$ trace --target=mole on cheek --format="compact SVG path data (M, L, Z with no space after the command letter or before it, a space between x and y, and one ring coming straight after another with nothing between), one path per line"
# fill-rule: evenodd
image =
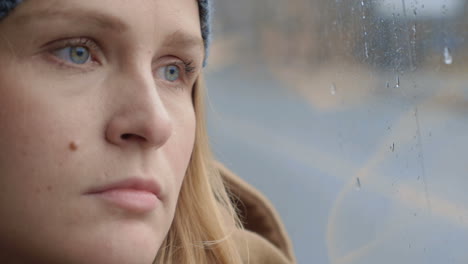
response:
M69 148L71 151L75 151L78 150L78 143L74 141L72 141L71 143L70 141Z

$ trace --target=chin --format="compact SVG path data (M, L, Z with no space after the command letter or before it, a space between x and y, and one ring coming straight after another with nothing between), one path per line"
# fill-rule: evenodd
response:
M119 263L132 264L151 264L154 262L157 252L156 248L136 240L136 243L131 243L135 240L129 240L125 242L117 244L119 242L111 241L107 241L105 245L101 245L93 247L83 248L71 256L72 261L68 262L60 262L63 263L88 263L111 264ZM95 244L89 242L89 246Z
M117 225L111 225L99 230L88 230L81 232L75 231L75 237L71 231L67 236L67 241L58 248L59 252L52 253L52 255L59 255L68 252L67 256L63 256L60 261L54 263L80 264L85 263L114 264L118 263L133 264L152 264L162 243L164 238L155 236L154 230L149 230L147 227L133 223L118 227Z
M132 264L150 264L154 263L155 258L157 254L154 254L149 250L146 251L142 249L136 249L132 247L133 250L123 249L119 252L114 252L114 254L106 254L106 252L102 252L98 255L81 258L80 257L80 261L72 262L78 264L86 263L113 264L119 263Z

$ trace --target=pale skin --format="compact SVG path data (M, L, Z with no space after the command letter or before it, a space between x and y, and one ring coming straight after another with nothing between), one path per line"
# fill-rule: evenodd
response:
M24 2L0 24L0 263L106 263L147 264L152 263L172 223L180 189L193 150L196 123L192 101L193 86L202 68L203 51L197 2L193 0L36 0ZM160 186L160 194L155 208L151 210L127 210L86 193L91 189L130 177L151 179Z

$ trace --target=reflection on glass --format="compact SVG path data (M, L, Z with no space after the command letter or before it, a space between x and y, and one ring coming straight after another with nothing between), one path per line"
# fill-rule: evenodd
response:
M468 195L466 191L468 165L464 160L468 147L468 18L466 0L302 0L280 1L218 0L216 4L216 35L207 77L210 97L214 111L210 112L211 133L214 146L220 160L265 192L278 208L293 239L299 263L428 263L468 263Z

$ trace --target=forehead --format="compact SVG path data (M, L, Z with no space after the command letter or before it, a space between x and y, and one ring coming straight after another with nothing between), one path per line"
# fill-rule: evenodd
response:
M173 39L178 38L183 38L183 42L194 44L196 42L203 47L203 41L201 37L200 21L198 7L198 2L195 0L133 0L131 1L125 0L28 0L19 6L15 16L17 23L36 23L47 20L60 20L67 19L76 20L76 23L86 22L90 22L96 26L120 32L130 31L136 34L151 36L155 36Z

